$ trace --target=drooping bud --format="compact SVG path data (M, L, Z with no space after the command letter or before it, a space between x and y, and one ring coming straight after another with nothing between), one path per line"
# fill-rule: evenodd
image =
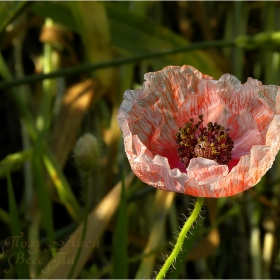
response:
M74 149L74 154L73 154L76 165L79 170L84 172L88 172L92 171L97 162L99 158L99 151L97 139L92 135L88 133L86 134L85 134L79 138Z

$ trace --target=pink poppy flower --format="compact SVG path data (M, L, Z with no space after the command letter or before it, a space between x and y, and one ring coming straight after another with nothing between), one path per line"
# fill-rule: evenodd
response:
M132 169L139 178L146 183L159 189L187 194L202 197L221 197L230 196L243 191L257 184L271 166L280 147L280 91L278 86L265 86L259 81L249 77L244 85L236 78L229 74L222 75L219 80L215 80L211 77L201 73L191 66L169 66L160 71L145 74L145 82L141 90L127 90L124 95L124 99L119 110L118 117L119 125L123 132L125 150Z

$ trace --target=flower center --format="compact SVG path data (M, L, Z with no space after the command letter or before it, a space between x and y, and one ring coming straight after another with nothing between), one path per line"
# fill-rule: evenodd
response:
M201 157L213 160L220 164L227 164L232 158L232 150L234 146L234 143L231 138L227 133L230 129L226 129L220 125L216 121L215 123L209 122L205 128L203 125L203 115L198 115L199 121L194 125L194 119L190 118L189 122L187 122L183 128L179 128L179 132L175 135L177 136L176 143L179 145L178 150L178 155L180 158L180 162L186 163L185 164L186 169L189 164L191 159L194 158Z

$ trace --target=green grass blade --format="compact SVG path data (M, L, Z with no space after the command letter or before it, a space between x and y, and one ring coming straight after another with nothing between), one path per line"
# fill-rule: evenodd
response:
M104 3L95 1L94 2L86 1L74 1L68 3L71 10L80 34L82 38L84 47L86 52L88 61L95 63L109 60L113 58L111 44L111 38L108 19ZM100 80L105 87L109 87L113 73L112 69L108 68L101 71L97 71L96 75Z
M43 161L48 172L54 183L56 187L56 189L61 201L75 221L80 221L80 219L81 209L75 196L74 195L72 190L66 178L56 160L49 147L46 147L45 152L43 155Z
M22 99L19 95L17 91L14 89L10 89L9 91L11 99L14 101L21 115L22 119L24 123L25 124L30 136L34 139L36 138L36 129L32 114L30 112L26 106L25 105ZM1 51L0 53L0 73L3 77L5 81L9 82L9 81L13 80L13 77L3 57Z
M32 165L34 177L34 183L37 194L39 207L41 212L43 225L46 231L48 240L50 241L54 241L55 237L53 225L52 206L49 191L48 193L46 182L44 175L41 161L39 157L39 153L38 149L35 148L32 159ZM51 247L52 254L54 257L55 253L55 249Z
M0 162L0 178L4 178L6 175L6 171L9 170L9 172L15 171L21 168L22 165L25 161L30 159L32 154L32 149L27 150L23 151L17 153L11 154L7 156L2 160Z
M124 179L124 175L122 178L122 185L121 198L119 206L118 213L116 228L114 236L114 240L113 263L113 267L112 278L119 279L128 279L128 268L127 245L127 230L128 226L127 224L126 201L125 190Z
M9 226L10 226L10 223L9 214L1 208L0 209L0 220L2 221Z
M17 209L17 205L14 194L11 177L9 172L7 172L8 197L9 205L10 220L11 226L12 234L14 237L14 242L16 239L19 245L18 246L13 246L14 253L13 251L14 262L11 261L12 267L10 266L11 270L12 269L14 264L16 266L17 272L19 279L30 279L30 276L28 266L26 262L26 260L30 258L29 257L24 247L25 246L20 246L20 245L25 244L23 239L24 233L21 231L18 211Z

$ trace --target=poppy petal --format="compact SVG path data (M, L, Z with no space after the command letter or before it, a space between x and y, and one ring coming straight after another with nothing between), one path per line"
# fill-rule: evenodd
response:
M160 71L145 74L145 82L141 90L127 90L124 95L124 100L119 108L118 119L119 125L123 133L125 151L132 169L139 178L146 183L162 190L178 192L195 196L216 197L230 196L243 191L258 183L271 166L280 148L280 91L278 86L264 86L260 81L250 78L243 84L236 78L229 74L222 75L219 80L215 80L210 76L202 74L192 66L169 66ZM185 164L181 162L177 152L176 132L193 118L195 122L202 113L203 117L203 126L207 125L208 122L217 123L229 130L228 134L234 143L231 160L226 164L220 164L210 158L193 157L185 169Z

